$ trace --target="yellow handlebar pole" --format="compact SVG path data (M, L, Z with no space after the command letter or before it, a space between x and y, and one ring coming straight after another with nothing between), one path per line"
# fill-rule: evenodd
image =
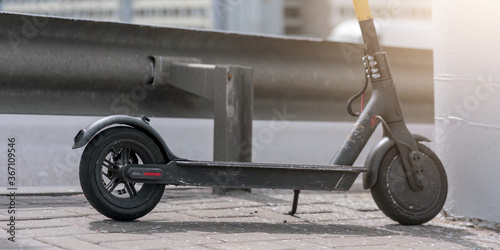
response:
M359 21L365 21L371 19L373 19L369 5L367 0L353 0L354 8L357 15L358 22Z
M381 51L372 15L369 4L368 5L368 0L353 0L354 7L361 29L365 47L366 53L372 55L376 53Z

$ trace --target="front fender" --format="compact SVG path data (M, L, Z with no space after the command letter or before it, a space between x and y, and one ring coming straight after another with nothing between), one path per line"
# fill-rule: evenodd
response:
M365 167L369 169L369 172L363 174L363 185L364 189L369 189L373 187L377 182L378 172L380 165L385 154L394 146L395 146L395 142L391 139L387 137L384 137L372 148L365 162ZM419 135L413 135L416 142L423 141L430 142L431 140L423 136Z
M105 117L93 123L86 128L78 132L74 139L73 149L79 148L84 146L98 133L104 129L113 125L131 126L132 127L140 130L145 133L149 136L155 141L162 151L167 160L172 160L181 159L174 154L169 148L159 133L149 124L149 120L147 117L137 118L129 116L121 115L114 115L112 116Z

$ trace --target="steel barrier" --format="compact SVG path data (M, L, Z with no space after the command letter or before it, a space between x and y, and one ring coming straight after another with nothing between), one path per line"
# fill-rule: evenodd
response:
M363 74L361 45L339 43L313 39L255 35L136 25L130 24L69 19L8 13L0 13L0 44L0 113L19 114L103 115L115 114L144 115L162 117L213 117L213 102L168 85L155 85L154 80L154 56L195 58L206 64L223 64L238 65L253 68L254 100L254 119L271 119L276 116L276 111L292 114L289 119L306 120L348 120L343 104L361 85ZM391 60L392 69L408 121L432 122L433 98L432 51L395 48L386 48Z

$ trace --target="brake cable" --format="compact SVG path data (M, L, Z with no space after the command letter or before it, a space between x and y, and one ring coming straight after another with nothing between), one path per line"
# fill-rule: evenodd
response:
M368 78L366 77L364 77L363 85L361 89L353 96L348 100L347 105L347 109L348 113L352 116L357 117L360 115L360 112L353 112L352 108L352 104L355 100L361 96L362 96L361 105L361 112L363 111L364 101L364 94L367 89L368 85Z

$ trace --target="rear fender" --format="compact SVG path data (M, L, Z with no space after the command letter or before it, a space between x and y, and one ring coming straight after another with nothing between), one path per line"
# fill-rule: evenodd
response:
M92 138L96 135L101 131L109 127L116 126L127 126L132 127L141 131L145 133L152 138L162 151L164 157L170 161L174 160L181 159L174 154L169 148L161 136L149 123L149 118L144 116L140 118L122 115L115 115L111 116L105 117L93 123L86 128L78 132L74 139L73 149L79 148L84 146L90 142Z

